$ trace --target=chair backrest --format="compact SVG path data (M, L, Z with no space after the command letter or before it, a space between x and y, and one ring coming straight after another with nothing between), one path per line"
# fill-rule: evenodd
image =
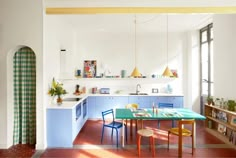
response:
M158 106L160 108L173 108L173 103L159 103Z
M113 122L114 120L114 114L113 109L110 109L102 112L103 123L105 124L107 118L111 119L111 117Z
M129 109L138 109L139 107L139 105L134 103L130 104L128 104L124 107L126 108Z
M191 125L191 130L193 135L194 132L193 132L195 121L194 119L190 119L188 120L179 120L178 123L178 128L181 129L183 128L183 125ZM180 130L179 129L179 131L180 131Z

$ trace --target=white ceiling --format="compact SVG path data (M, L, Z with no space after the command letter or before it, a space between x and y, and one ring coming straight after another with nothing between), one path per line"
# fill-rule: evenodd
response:
M61 22L65 23L70 26L74 29L78 29L78 31L89 32L100 32L98 31L107 32L131 32L134 28L135 14L88 14L84 15L49 15L46 17L52 20L55 19L59 20L64 19ZM168 14L168 32L179 32L191 30L195 29L199 29L212 22L212 15L208 14ZM137 32L143 32L147 33L158 32L162 32L167 30L167 14L137 14L136 17L137 25L136 23Z

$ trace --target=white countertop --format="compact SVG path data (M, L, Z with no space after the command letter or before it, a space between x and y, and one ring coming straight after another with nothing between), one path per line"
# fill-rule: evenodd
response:
M60 105L56 104L51 104L47 106L47 109L71 109L75 107L76 105L80 103L89 96L140 96L144 97L153 96L183 96L183 94L177 94L161 93L153 93L146 95L136 95L124 94L120 93L122 94L85 94L77 95L69 94L64 96L64 98L82 98L78 101L62 101L64 102Z

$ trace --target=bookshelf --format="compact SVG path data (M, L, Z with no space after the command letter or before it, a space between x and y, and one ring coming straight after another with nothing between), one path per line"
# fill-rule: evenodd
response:
M205 109L206 123L205 121L206 130L213 135L220 139L227 144L228 144L234 148L235 150L236 148L236 112L230 111L226 109L221 108L217 106L213 106L211 105L205 104Z

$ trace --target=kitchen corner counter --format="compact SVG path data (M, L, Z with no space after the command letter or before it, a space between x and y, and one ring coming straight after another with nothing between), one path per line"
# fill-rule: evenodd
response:
M78 104L82 102L86 99L88 95L81 95L77 96L75 95L71 96L73 95L69 95L64 97L65 98L79 98L79 101L63 101L61 105L59 105L55 103L53 105L53 103L48 105L47 108L48 109L71 109L73 108Z

